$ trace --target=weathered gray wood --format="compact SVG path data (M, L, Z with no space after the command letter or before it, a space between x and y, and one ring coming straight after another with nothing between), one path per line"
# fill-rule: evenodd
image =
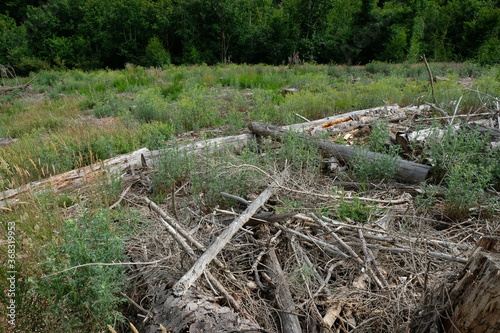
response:
M281 332L294 333L301 333L302 331L301 326L296 311L296 307L293 301L293 298L289 288L289 282L282 269L275 250L271 247L269 250L265 260L266 271L274 283L275 289L275 301L278 308L278 314L280 318ZM263 231L260 231L261 239L268 243L271 238L268 226L262 227Z
M77 169L53 176L43 180L32 182L15 189L8 190L4 192L0 192L0 209L13 205L19 202L19 197L24 194L39 191L49 187L56 192L66 190L72 190L76 189L80 190L90 183L91 183L107 174L111 174L116 173L119 178L121 171L128 167L140 165L141 161L141 155L145 156L147 160L150 156L150 152L146 147L142 149L126 154L111 158L95 164Z
M500 332L500 254L490 252L480 248L470 257L466 266L459 277L459 281L451 291L449 305L445 314L444 326L447 333L457 333L476 332L489 333Z
M409 183L421 183L427 179L430 166L425 165L400 159L396 160L397 166L397 171L394 177L396 180ZM307 140L310 144L318 146L323 155L327 157L333 156L347 164L359 151L359 149L350 146L346 146L320 139L303 136L301 137ZM281 139L290 133L288 131L282 128L257 122L251 122L249 125L249 129L256 134L263 136L269 136L276 139ZM386 155L372 152L364 152L364 157L368 160L373 160L382 158Z
M238 332L266 332L259 325L247 319L225 306L220 306L212 296L189 293L181 297L175 297L167 290L162 290L155 297L155 302L152 309L153 319L147 322L144 332L151 333L155 333L160 332L160 325L164 326L167 332L177 333L184 332L198 333L211 332L223 333Z
M284 129L292 130L314 135L323 131L330 131L337 128L340 125L344 125L348 123L355 123L359 124L363 122L363 118L370 118L370 121L381 118L390 120L403 118L405 115L404 109L395 104L393 105L388 105L367 109L354 111L336 115L308 122L284 126Z
M283 180L284 174L282 174L275 180L277 184L273 183L267 188L248 206L246 210L229 225L215 240L210 246L184 275L173 287L174 294L177 296L183 295L203 273L206 267L218 254L232 238L237 232L275 192L280 184Z
M43 180L32 182L15 189L11 189L0 193L0 209L8 207L17 204L21 195L32 192L36 192L48 187L57 192L65 190L72 190L76 189L80 190L93 181L107 174L114 173L116 177L121 178L125 169L141 167L146 163L153 164L157 162L160 156L176 149L180 151L184 151L189 154L200 154L208 152L213 152L225 148L236 150L240 149L254 139L254 134L247 133L247 134L204 140L184 145L177 148L167 148L153 151L143 148L133 152L108 159L94 164L53 176Z

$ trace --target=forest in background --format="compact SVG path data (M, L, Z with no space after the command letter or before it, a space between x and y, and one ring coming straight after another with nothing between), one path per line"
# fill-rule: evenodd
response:
M365 64L373 61L396 62L417 62L423 53L432 61L468 61L490 64L500 63L500 2L496 0L396 0L388 1L366 0L112 0L16 0L0 2L0 64L11 66L21 75L37 70L55 68L78 68L86 70L101 68L121 68L127 63L145 66L161 66L171 64L261 63L274 64L309 62L337 64Z

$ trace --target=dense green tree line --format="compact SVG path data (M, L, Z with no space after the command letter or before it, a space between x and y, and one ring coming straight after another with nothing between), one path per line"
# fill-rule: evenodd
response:
M500 0L492 0L245 0L12 0L0 3L0 64L11 65L20 73L44 68L59 67L91 69L105 67L118 68L128 62L145 66L157 66L172 63L204 63L211 64L224 62L281 64L290 60L298 62L297 51L301 60L325 63L360 64L375 60L392 62L417 61L422 53L434 61L477 61L483 63L500 63Z

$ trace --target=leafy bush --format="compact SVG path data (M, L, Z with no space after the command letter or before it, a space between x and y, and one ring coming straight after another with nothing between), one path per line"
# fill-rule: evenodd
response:
M142 124L139 130L139 137L141 141L147 148L152 149L156 149L165 148L166 142L173 137L175 132L175 128L173 124L154 121L148 124Z
M388 123L385 121L377 121L372 126L372 130L368 138L367 144L363 147L359 148L354 157L352 165L355 177L361 181L378 180L388 180L393 178L398 169L397 161L399 158L399 147L393 145L387 146L390 137L387 127ZM381 155L374 157L369 152L380 153Z
M446 174L456 165L461 164L481 164L485 152L485 148L488 138L477 131L471 130L458 130L453 125L448 125L443 129L435 128L430 136L426 141L423 151L424 156L432 163L432 172L434 176L438 181L444 178Z
M384 74L385 75L389 75L391 71L392 67L390 64L378 61L373 61L365 65L365 67L366 71L373 74L380 73Z
M118 306L124 300L116 295L122 290L126 281L123 266L114 266L92 265L70 270L38 280L31 279L34 291L41 296L51 300L50 312L52 324L56 321L60 331L94 331L102 329L107 324L123 320L123 316L117 310ZM113 227L109 218L109 213L103 210L93 215L88 214L77 220L67 220L62 231L63 243L57 247L54 243L47 249L49 260L44 263L45 271L49 275L75 266L90 263L109 263L122 261L124 252L123 244Z
M466 218L470 215L470 208L477 206L483 197L484 190L490 185L491 177L491 170L480 165L476 165L464 162L456 164L452 167L446 178L446 182L444 210L444 215L453 220L459 220Z
M350 200L348 201L344 200L340 201L338 206L335 211L337 218L343 221L359 223L366 223L368 220L372 211L372 207L359 199L355 197L352 201Z

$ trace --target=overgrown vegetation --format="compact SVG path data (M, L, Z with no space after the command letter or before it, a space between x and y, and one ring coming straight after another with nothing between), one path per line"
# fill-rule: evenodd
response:
M302 122L298 116L315 119L342 112L376 106L386 103L417 104L430 99L427 77L422 65L372 63L366 67L329 66L297 63L291 68L265 66L172 66L165 70L144 68L131 65L121 71L103 70L93 72L71 71L43 71L28 78L4 78L2 86L16 86L34 79L28 89L16 89L0 95L0 137L12 137L20 140L0 149L0 191L11 188L146 146L151 149L172 148L161 155L151 174L150 195L157 202L182 207L186 202L173 202L178 191L182 191L203 210L233 207L237 202L221 196L220 191L240 196L256 192L269 182L263 175L288 167L301 187L322 178L322 161L317 151L293 134L279 144L266 141L258 146L249 146L235 154L222 151L202 157L191 155L175 147L194 140L240 133L249 121L260 121L280 125ZM126 288L125 266L87 266L51 275L74 266L100 262L110 263L125 261L124 243L130 236L130 229L136 229L144 222L131 207L107 209L119 199L123 187L121 182L111 177L93 185L90 195L70 193L56 195L48 191L42 195L22 197L20 205L2 210L2 233L6 233L8 221L16 222L19 328L26 331L38 329L56 331L96 331L108 324L118 327L124 316L120 292ZM426 190L416 200L416 205L427 215L440 207L447 220L458 222L498 206L498 200L484 196L485 190L500 186L500 152L486 146L487 137L473 130L457 130L452 126L441 126L436 121L434 136L414 151L422 152L419 161L433 165L435 186L422 185ZM438 106L451 114L468 112L491 104L500 93L499 67L481 67L470 64L432 64L433 70L449 80L435 82ZM362 148L351 170L336 176L365 185L391 179L395 171L395 162L402 152L390 145L389 123L377 122L372 125L369 135L354 142ZM365 223L381 211L375 206L354 196L334 203L325 202L312 210L347 223ZM276 203L276 211L314 206L299 197L292 200L286 198ZM363 158L363 150L384 153L387 158L368 161ZM472 85L465 87L457 81L465 75L473 77ZM281 89L294 86L300 90L292 94L282 94ZM302 269L300 278L310 275L312 268L306 265ZM6 279L2 278L0 287L5 290ZM7 269L2 265L0 273L4 276ZM151 41L151 49L157 47L156 41Z
M143 147L158 149L174 136L187 131L202 133L206 137L237 133L250 121L261 121L276 124L289 124L299 120L295 113L312 120L343 111L372 107L387 103L397 103L402 106L431 99L422 65L404 66L389 66L391 72L370 74L363 68L311 65L297 66L292 69L263 66L229 66L172 67L167 70L155 70L132 66L120 71L100 71L85 73L77 70L65 72L41 72L33 77L30 91L19 90L0 96L0 136L22 139L0 152L0 189L13 188L30 181L42 178ZM454 106L449 104L449 100L464 96L459 106L464 111L477 107L487 99L486 95L478 102L478 92L462 88L456 81L461 72L473 70L474 84L470 89L479 88L484 94L495 96L499 90L498 67L469 69L469 65L434 64L433 69L451 80L435 83L441 107L453 111ZM300 88L299 93L282 95L279 90L286 87ZM5 79L4 86L17 85L17 81L28 82L28 78ZM415 78L412 73L419 68L421 73ZM216 126L219 132L211 131Z

